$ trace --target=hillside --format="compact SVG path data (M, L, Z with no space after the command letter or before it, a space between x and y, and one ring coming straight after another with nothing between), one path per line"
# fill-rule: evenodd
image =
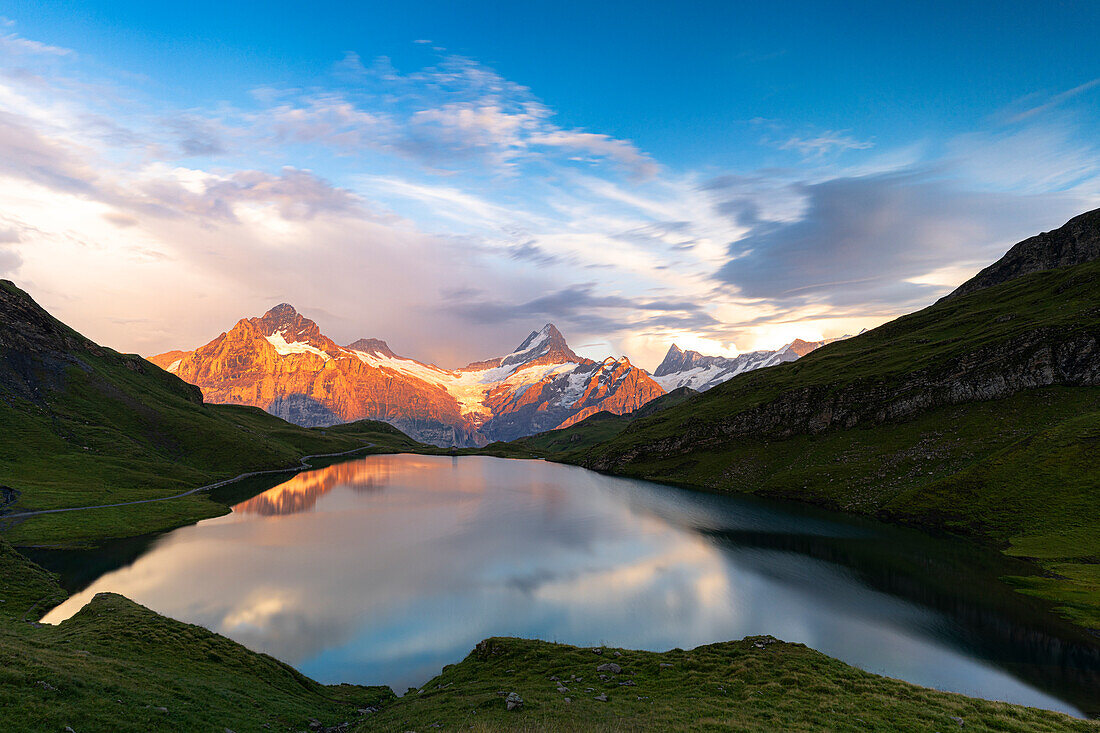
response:
M361 448L370 437L357 436L353 427L325 433L295 426L255 408L204 404L198 389L136 356L121 354L96 344L52 317L10 281L0 281L0 425L0 486L4 486L8 513L114 503L166 496L252 470L297 466L302 455L341 452ZM74 513L34 516L6 531L5 538L16 543L61 542L78 543L159 530L227 511L202 493L166 502Z
M1029 273L948 299L853 338L828 345L792 363L743 374L680 405L635 422L603 444L565 454L563 459L601 470L640 477L789 498L983 537L1019 555L1043 560L1053 577L1018 581L1027 591L1056 599L1065 614L1100 629L1100 574L1094 559L1100 552L1100 465L1093 459L1100 411L1100 262L1087 261L1053 270ZM1044 236L1050 241L1064 240L1056 231ZM1079 227L1081 216L1066 226Z

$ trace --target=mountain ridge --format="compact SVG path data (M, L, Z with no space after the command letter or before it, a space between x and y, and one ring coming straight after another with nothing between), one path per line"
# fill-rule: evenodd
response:
M950 300L1028 274L1067 267L1100 259L1100 208L1073 217L1062 226L1049 232L1044 232L1019 242L994 263L983 269L941 300Z
M849 337L844 336L812 342L797 339L775 350L760 350L742 353L735 357L709 356L693 350L682 350L673 342L661 363L653 373L654 378L667 392L685 386L699 392L706 391L742 373L794 361L829 343Z

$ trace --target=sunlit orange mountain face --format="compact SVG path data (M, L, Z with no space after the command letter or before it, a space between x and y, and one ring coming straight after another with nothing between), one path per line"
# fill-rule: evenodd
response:
M283 303L258 318L242 319L231 329L195 351L168 351L149 360L200 388L207 402L253 405L303 426L321 426L372 418L390 423L418 440L442 446L479 446L495 440L508 440L572 424L603 409L620 415L633 411L666 391L645 372L624 358L598 362L576 355L552 323L529 335L512 353L450 370L394 354L383 340L365 338L342 347L321 333L317 324Z

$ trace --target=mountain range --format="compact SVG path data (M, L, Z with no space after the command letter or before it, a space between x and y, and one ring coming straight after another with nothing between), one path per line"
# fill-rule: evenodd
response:
M191 352L170 351L149 360L201 389L206 401L258 406L289 421L303 426L322 426L368 418L388 422L418 440L442 446L474 447L566 426L600 411L627 414L666 392L648 374L625 358L608 358L599 362L576 355L553 323L531 333L509 354L449 370L395 354L383 340L363 338L341 347L322 333L317 325L284 302L258 318L244 319L209 343Z
M627 415L662 394L682 386L702 391L743 372L794 360L827 342L796 341L775 351L753 351L731 359L682 351L674 344L653 377L624 357L597 361L577 356L553 323L529 334L511 353L451 370L398 355L383 340L365 337L342 347L321 332L317 324L284 302L257 318L241 319L234 327L195 351L172 350L148 359L201 389L205 401L256 406L293 423L314 427L365 419L388 422L419 441L440 446L476 447L569 426L599 412Z

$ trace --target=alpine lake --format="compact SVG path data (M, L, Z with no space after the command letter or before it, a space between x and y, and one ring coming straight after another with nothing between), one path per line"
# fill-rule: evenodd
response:
M798 505L687 490L540 461L403 455L370 456L280 478L258 479L222 488L217 498L234 503L232 513L156 536L114 541L92 551L31 550L27 554L61 576L72 596L42 619L54 624L72 615L97 592L115 591L170 617L207 627L256 650L271 654L323 683L388 684L398 692L422 684L489 636L515 636L582 645L667 650L762 634L801 643L872 672L939 689L1083 715L1100 715L1100 639L1061 620L1043 602L1014 592L1001 577L1032 574L1035 568L970 543Z

